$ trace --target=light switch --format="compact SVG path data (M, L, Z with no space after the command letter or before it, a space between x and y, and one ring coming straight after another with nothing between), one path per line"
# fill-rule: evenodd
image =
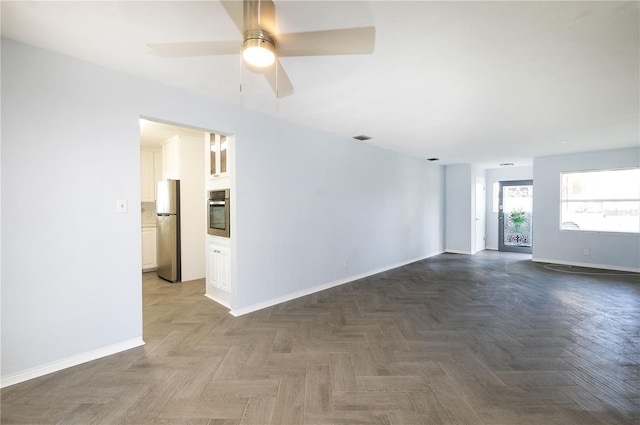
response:
M128 205L127 200L117 200L117 206L116 211L119 213L126 213L128 210Z

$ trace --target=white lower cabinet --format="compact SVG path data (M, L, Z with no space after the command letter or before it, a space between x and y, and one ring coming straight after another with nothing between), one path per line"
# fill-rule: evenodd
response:
M211 287L227 292L230 292L230 252L228 248L217 245L209 245L208 250L207 284Z
M142 241L142 269L143 271L157 268L156 251L156 227L149 227L147 228L142 228L142 233L141 237Z

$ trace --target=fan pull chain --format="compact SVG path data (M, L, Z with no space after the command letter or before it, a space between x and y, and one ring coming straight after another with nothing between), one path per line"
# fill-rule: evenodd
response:
M275 63L276 76L276 80L275 84L276 90L276 98L275 100L276 112L279 112L280 101L279 100L279 79L280 63L277 59Z
M242 84L244 72L244 65L242 55L240 55L239 58L239 86L240 106L244 108L244 94Z

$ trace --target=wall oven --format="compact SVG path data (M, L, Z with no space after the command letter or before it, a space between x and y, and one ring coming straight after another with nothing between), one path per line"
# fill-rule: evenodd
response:
M224 189L222 190L215 190L209 191L208 206L208 226L207 230L210 235L225 237L230 237L230 189Z

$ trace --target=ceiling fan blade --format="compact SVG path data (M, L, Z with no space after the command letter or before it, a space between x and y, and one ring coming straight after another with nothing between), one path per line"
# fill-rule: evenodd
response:
M237 27L241 35L244 31L243 26L243 1L221 1L222 6L223 6Z
M236 54L240 53L242 45L241 41L204 41L200 42L159 43L149 44L147 46L152 49L152 54L163 57L181 57L198 56L221 55Z
M294 94L294 88L280 61L276 58L276 66L271 67L270 74L266 76L272 88L276 94L277 98L283 98ZM274 85L273 81L275 81L275 87Z
M294 92L294 88L280 61L276 58L274 65L266 68L261 68L246 64L246 67L253 72L263 74L271 87L277 98L283 98L292 95Z
M277 35L276 42L276 50L278 55L282 57L293 56L313 56L367 54L373 52L375 45L375 27L362 27L356 28L297 33L295 33Z

